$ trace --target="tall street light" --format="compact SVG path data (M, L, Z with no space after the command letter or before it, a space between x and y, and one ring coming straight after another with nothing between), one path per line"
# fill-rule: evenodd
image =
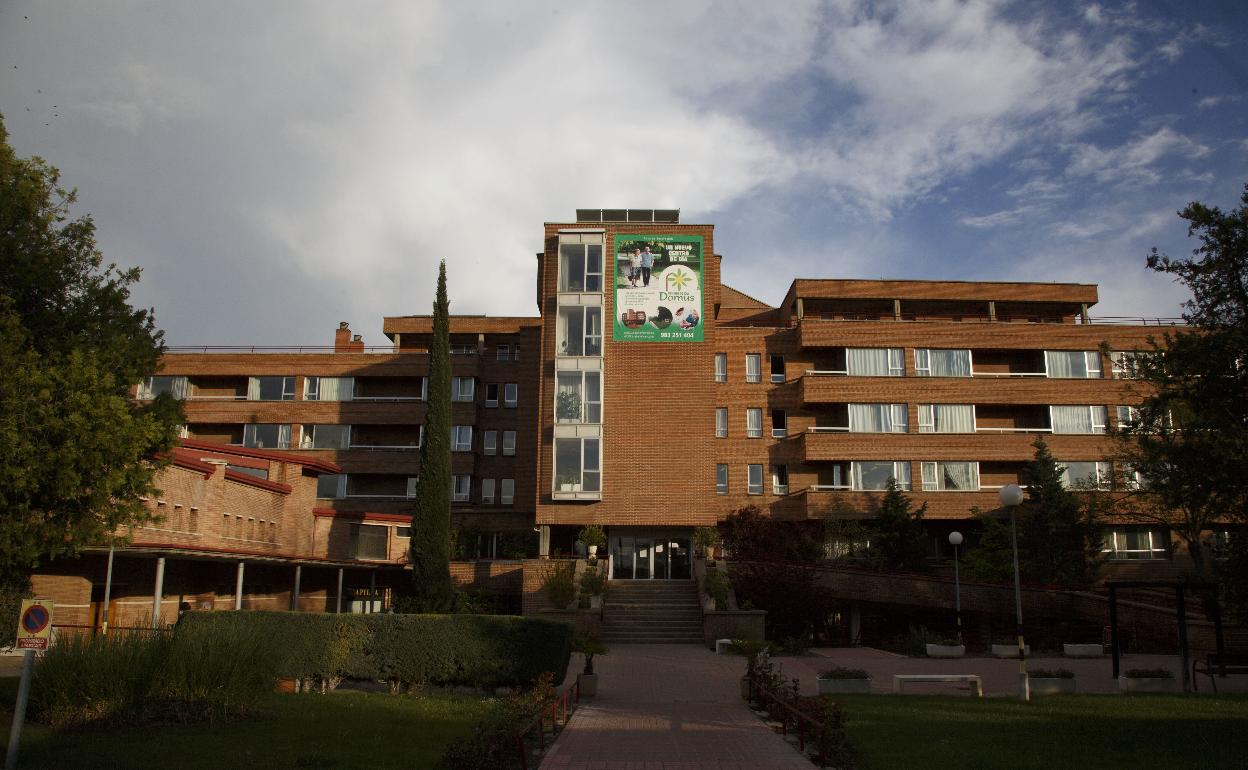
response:
M1023 492L1017 484L1003 486L999 493L1000 504L1009 509L1010 515L1015 587L1016 615L1016 632L1018 647L1020 699L1029 701L1029 685L1025 660L1020 580L1016 525L1016 510L1023 500Z
M963 537L960 532L954 531L949 534L948 539L949 543L954 547L955 565L955 606L957 625L957 636L959 645L964 644L960 611L960 585L958 559L958 547L963 541Z

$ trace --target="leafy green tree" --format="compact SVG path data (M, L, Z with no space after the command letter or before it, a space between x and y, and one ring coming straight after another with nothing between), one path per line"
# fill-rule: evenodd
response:
M150 310L136 310L129 304L130 288L139 278L139 270L104 266L91 217L70 218L76 194L60 187L58 171L38 158L19 158L8 143L5 127L0 121L0 582L9 596L25 582L26 571L49 559L74 556L83 546L103 542L117 527L141 523L151 517L139 498L151 493L160 455L172 447L181 418L179 405L167 396L139 405L130 398L131 387L155 371L165 346ZM10 630L7 618L0 618L0 627Z
M1248 532L1239 529L1233 533L1227 541L1214 550L1218 557L1214 567L1214 575L1219 586L1220 599L1234 619L1241 624L1248 623Z
M1152 269L1172 276L1191 290L1193 298L1185 303L1183 316L1189 327L1150 341L1152 354L1139 357L1135 362L1141 403L1138 419L1118 430L1120 461L1140 475L1140 487L1123 502L1131 513L1171 527L1186 544L1197 574L1210 574L1202 539L1214 523L1248 518L1248 391L1248 186L1244 186L1240 208L1227 213L1194 201L1178 214L1189 222L1188 234L1200 241L1191 258L1173 259L1153 250L1146 263Z
M924 569L930 541L922 522L927 509L926 503L913 511L911 501L894 479L890 478L886 494L881 501L871 526L873 534L871 549L878 565L886 569L918 571Z
M440 265L432 322L432 337L429 347L428 405L424 441L420 449L420 473L415 494L416 506L413 516L410 558L413 565L413 594L408 606L419 612L451 612L455 607L455 593L449 572L451 529L451 379L449 329L449 305L446 286L446 269L444 260Z

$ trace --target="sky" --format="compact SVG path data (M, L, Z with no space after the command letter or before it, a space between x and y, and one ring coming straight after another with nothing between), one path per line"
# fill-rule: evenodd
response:
M1239 0L1113 3L893 1L474 2L47 2L0 0L0 109L17 153L45 157L80 194L75 213L92 215L106 260L143 269L132 301L153 309L169 345L328 345L340 320L373 345L383 345L382 316L430 313L439 259L446 259L452 313L535 316L535 254L543 248L542 222L572 220L576 208L680 208L682 222L713 224L725 282L769 304L779 303L794 277L1055 281L1099 284L1098 317L1178 316L1187 291L1144 266L1150 248L1183 257L1194 247L1177 212L1192 200L1235 209L1248 175L1248 5Z

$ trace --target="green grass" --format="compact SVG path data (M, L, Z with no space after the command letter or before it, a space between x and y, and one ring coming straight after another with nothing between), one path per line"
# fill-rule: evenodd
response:
M265 718L216 725L156 726L122 730L83 729L58 731L28 722L20 749L22 769L156 768L182 770L197 768L254 767L275 770L279 768L432 768L450 741L467 733L488 707L484 701L474 698L435 696L388 696L383 694L346 692L327 695L272 695ZM5 731L0 740L6 743L16 679L0 680L0 721Z
M1248 758L1248 696L1050 696L1024 703L1006 698L977 699L965 696L876 696L836 696L846 707L847 730L859 770L907 768L975 770L995 768L1050 770L1067 767L1192 769L1245 768Z

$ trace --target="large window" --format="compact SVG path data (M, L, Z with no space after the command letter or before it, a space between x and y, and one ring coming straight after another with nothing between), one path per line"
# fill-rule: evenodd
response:
M972 364L971 353L969 349L921 349L915 349L915 372L917 376L952 377L970 377L972 373Z
M727 464L716 464L716 493L720 495L724 495L728 494L729 486L729 473Z
M349 530L350 552L351 558L360 559L382 560L388 558L388 537L390 527L385 525L351 524Z
M146 378L138 390L138 398L142 400L151 400L162 394L167 394L176 399L182 400L186 397L187 380L186 376L152 376Z
M727 354L723 352L717 352L714 356L714 362L715 382L727 382L728 378L727 369Z
M249 377L247 399L252 400L270 401L293 400L295 378L291 376L259 376L261 377Z
M452 436L452 452L469 452L472 448L472 426L457 425L453 427Z
M555 492L599 492L601 480L600 440L596 438L555 438Z
M471 377L452 377L452 401L459 402L472 402L475 398L475 379Z
M1128 525L1107 527L1104 531L1104 538L1102 542L1102 550L1111 560L1146 560L1167 558L1169 539L1165 528Z
M244 426L243 443L244 447L272 449L290 449L291 433L291 426L287 424L248 424Z
M746 408L746 438L762 438L762 408Z
M846 348L846 362L848 374L852 376L904 376L905 371L904 360L904 351L900 348Z
M311 401L352 401L354 393L354 377L330 377L310 376L305 378L305 386L304 399Z
M899 487L904 490L909 490L911 486L911 471L909 462L899 461L889 462L871 461L851 462L852 489L862 491L882 491L887 489L889 479L895 479Z
M751 495L759 495L763 494L763 466L760 464L749 464L747 467L747 493Z
M907 404L848 404L849 432L888 433L906 433L908 428Z
M556 421L563 423L600 423L602 406L601 393L601 373L596 371L559 371L557 375L557 383L555 399Z
M746 371L746 383L757 383L761 382L761 354L755 353L747 353L745 357Z
M924 491L979 491L979 470L977 462L947 462L925 462L921 463L922 479L922 486Z
M919 432L924 433L974 433L976 429L975 410L973 405L965 404L920 404L918 408Z
M559 292L602 292L602 246L597 244L560 244L560 253Z
M317 486L316 497L327 499L341 499L346 495L347 474L323 474L317 477Z
M1115 351L1110 353L1112 377L1116 379L1134 379L1140 376L1140 364L1153 353L1130 351Z
M452 486L452 502L470 502L471 496L471 475L454 475Z
M560 307L557 325L557 342L559 356L600 356L602 352L602 308L597 306L576 306L572 307Z
M350 445L350 437L351 429L349 425L330 425L303 425L300 448L305 449L347 449Z
M1112 486L1112 463L1103 461L1069 461L1058 464L1062 467L1062 484L1069 489L1084 489L1109 490Z
M1101 360L1100 353L1096 351L1045 351L1047 376L1051 378L1100 378L1102 374Z
M1108 429L1108 409L1104 406L1089 405L1069 406L1055 406L1050 407L1051 428L1054 434L1105 434Z
M728 435L728 411L727 407L717 407L715 411L715 436L718 438L726 438Z

